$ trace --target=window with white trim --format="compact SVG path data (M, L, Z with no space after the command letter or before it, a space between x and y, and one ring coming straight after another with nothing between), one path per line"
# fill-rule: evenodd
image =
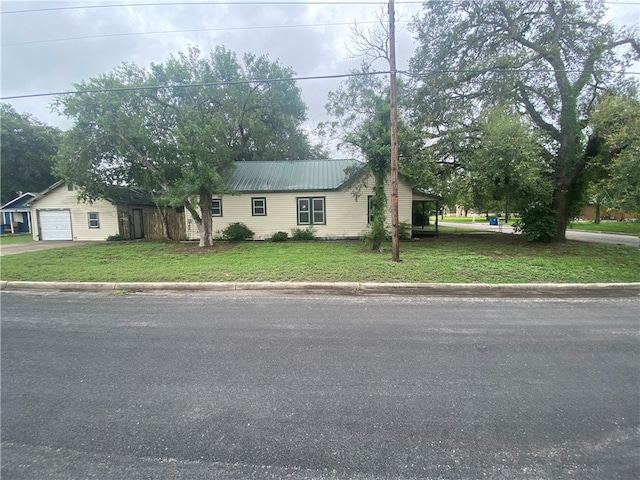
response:
M310 225L325 224L326 222L325 207L325 197L297 197L297 223L301 225Z
M267 216L266 203L266 197L252 197L251 201L252 203L252 216Z
M221 217L223 216L222 211L222 200L220 199L212 199L211 210L211 215L214 217Z
M86 215L88 215L88 227L91 228L100 228L99 219L99 213L97 212L90 212Z

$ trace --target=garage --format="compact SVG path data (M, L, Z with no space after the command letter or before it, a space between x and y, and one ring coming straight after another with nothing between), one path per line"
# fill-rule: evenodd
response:
M70 210L38 210L38 216L40 227L41 240L73 240L72 231Z

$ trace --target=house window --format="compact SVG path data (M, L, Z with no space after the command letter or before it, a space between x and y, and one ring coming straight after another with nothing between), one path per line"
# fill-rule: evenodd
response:
M99 221L99 216L98 212L89 212L88 215L88 224L89 228L100 228Z
M267 216L266 207L266 197L252 197L252 216Z
M368 222L369 224L373 222L373 195L368 195Z
M222 200L220 199L212 199L211 214L214 217L222 217Z
M297 200L298 220L298 224L303 225L326 224L325 213L325 197L298 197Z

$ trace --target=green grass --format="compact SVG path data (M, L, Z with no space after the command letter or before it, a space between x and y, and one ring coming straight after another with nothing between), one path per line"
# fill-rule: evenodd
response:
M309 242L248 242L235 244L219 242L213 247L202 249L193 244L141 242L112 242L2 256L1 280L64 281L112 281L241 282L264 281L366 282L503 283L548 282L572 283L613 282L640 282L640 251L629 247L568 241L561 244L530 244L521 236L483 233L474 235L443 235L418 241L401 243L401 263L392 263L389 244L383 254L370 251L359 241Z
M598 225L593 221L585 221L573 222L569 225L569 229L592 231L611 233L622 233L636 235L640 235L640 222L624 221L608 221L602 220Z
M30 233L19 233L17 234L6 234L0 235L0 245L4 245L18 243L24 243L28 242L33 241L32 234Z

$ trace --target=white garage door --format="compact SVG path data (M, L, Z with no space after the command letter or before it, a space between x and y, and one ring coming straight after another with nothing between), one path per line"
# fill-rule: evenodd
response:
M53 210L51 211L39 211L39 216L41 239L44 240L72 240L72 235L70 211L68 210Z

